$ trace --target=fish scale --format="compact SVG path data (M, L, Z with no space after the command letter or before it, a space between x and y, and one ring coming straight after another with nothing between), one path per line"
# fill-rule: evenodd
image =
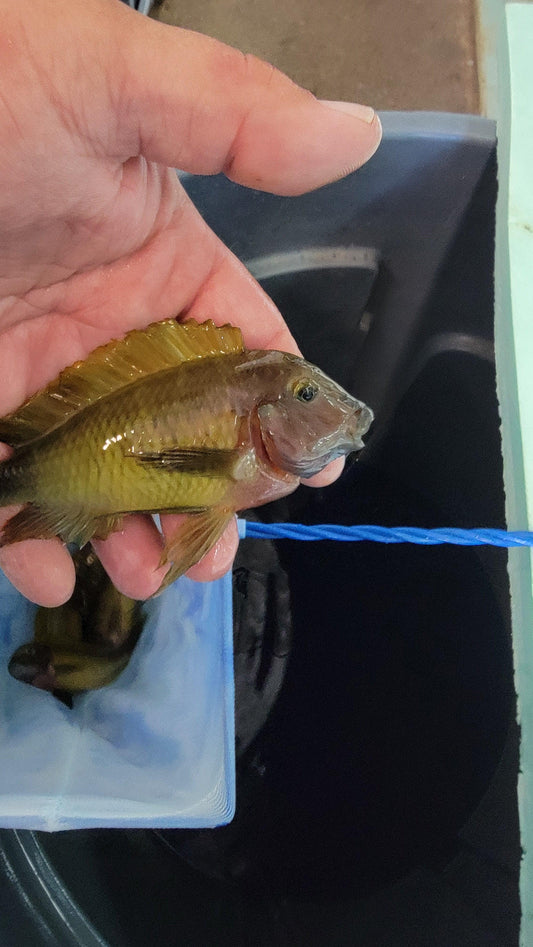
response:
M227 381L222 377L215 388L219 423L215 431L208 413L212 407L202 403L195 392L182 393L176 382L176 370L168 370L155 377L144 378L106 397L77 415L33 448L40 456L33 488L36 502L54 503L57 496L57 483L62 482L62 501L74 505L81 503L97 515L107 515L117 511L151 510L187 507L202 507L219 501L227 488L228 480L217 477L203 477L198 474L145 466L136 459L144 450L158 452L170 445L183 448L202 447L225 449L237 447L236 412L220 408L222 399L228 401ZM204 363L190 363L185 382L201 386L205 378L213 372L213 367Z

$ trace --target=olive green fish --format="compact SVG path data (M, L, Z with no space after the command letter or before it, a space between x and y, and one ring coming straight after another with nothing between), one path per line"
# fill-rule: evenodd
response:
M18 680L49 691L73 693L103 687L115 680L127 664L140 635L144 622L141 604L117 592L90 546L74 554L76 582L73 594L67 603L55 608L39 608L36 612L33 641L23 644L13 653L8 666L10 674Z
M112 683L128 664L131 654L101 654L92 647L81 643L68 650L50 646L43 642L33 641L18 648L11 658L8 667L10 673L14 678L37 688L54 692L74 694L78 692L100 688Z
M240 330L234 326L164 320L97 349L84 360L64 370L54 382L0 422L0 439L15 448L12 457L0 465L0 505L25 504L4 526L0 543L55 536L82 545L93 537L103 538L119 527L121 515L131 512L192 512L165 550L161 562L171 562L165 585L183 573L210 549L236 511L256 506L293 492L301 481L322 469L331 459L363 447L361 438L373 419L371 410L302 358L278 351L245 350Z

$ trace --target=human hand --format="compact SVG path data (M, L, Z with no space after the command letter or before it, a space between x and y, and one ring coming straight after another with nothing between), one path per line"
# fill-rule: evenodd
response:
M110 339L178 312L201 321L208 317L220 324L237 318L248 347L298 351L282 317L242 265L209 229L180 186L174 167L200 174L223 173L240 184L284 195L299 194L347 174L369 158L380 142L380 124L371 109L339 103L324 105L267 64L206 37L149 20L113 0L0 0L0 416L5 415L54 378L60 370ZM157 568L163 542L150 517L127 516L123 530L94 545L117 588L132 597L147 598L159 585L165 571ZM59 605L71 595L75 573L69 553L59 540L28 540L0 549L0 564L13 583L29 598L44 605ZM229 568L238 542L234 523L214 548L189 574L198 579L216 578ZM318 476L323 484L338 473L338 465ZM163 518L164 532L175 530L175 517ZM14 511L5 509L1 523Z

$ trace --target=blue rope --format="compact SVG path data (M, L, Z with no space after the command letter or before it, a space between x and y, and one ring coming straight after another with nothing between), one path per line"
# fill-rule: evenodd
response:
M387 543L412 543L424 545L434 545L447 543L465 546L489 545L499 547L533 547L533 531L510 531L481 528L471 529L445 528L427 529L412 527L395 527L391 528L372 525L357 525L349 526L326 524L311 526L289 523L264 523L239 520L241 537L279 539L284 538L309 541L325 540L348 541L369 541Z

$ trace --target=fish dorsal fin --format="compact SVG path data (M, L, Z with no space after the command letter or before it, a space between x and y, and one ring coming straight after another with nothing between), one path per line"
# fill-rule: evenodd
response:
M244 347L240 329L229 324L218 327L210 320L200 324L190 319L181 323L170 319L153 323L143 330L131 330L122 340L114 340L94 350L86 359L77 362L62 371L56 380L36 394L17 410L0 420L0 440L17 447L51 431L83 409L109 394L147 375L161 371L191 360L240 353Z

